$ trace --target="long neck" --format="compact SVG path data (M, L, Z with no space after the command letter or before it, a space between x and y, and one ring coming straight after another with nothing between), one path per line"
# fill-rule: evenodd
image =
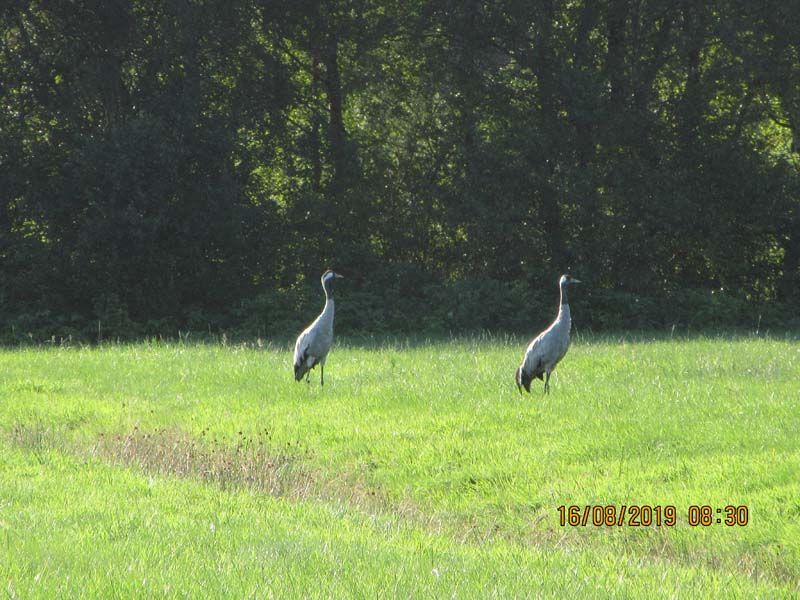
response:
M332 324L332 319L334 311L334 298L332 286L331 287L330 282L323 283L323 288L325 292L326 300L323 310L320 316L325 319L329 319Z
M565 284L560 286L560 303L558 313L556 318L556 322L561 324L569 329L571 325L571 317L570 308L568 303L567 290L567 285Z
M334 311L335 305L333 296L328 296L330 297L326 297L326 301L322 312L322 316L332 315Z

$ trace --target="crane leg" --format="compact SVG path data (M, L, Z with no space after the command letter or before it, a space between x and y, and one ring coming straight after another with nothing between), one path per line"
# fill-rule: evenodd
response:
M321 385L324 386L324 364L322 364L320 365L321 369Z
M546 372L546 376L544 388L544 392L545 394L549 394L549 387L550 371Z

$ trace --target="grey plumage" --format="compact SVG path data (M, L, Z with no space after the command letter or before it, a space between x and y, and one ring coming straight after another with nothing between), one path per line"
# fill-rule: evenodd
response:
M310 371L319 363L321 371L321 385L324 385L324 366L327 355L333 343L334 306L333 287L334 281L343 277L328 269L322 276L321 281L326 298L326 302L322 312L298 337L295 346L293 363L295 380L300 381L305 375L308 382L310 375Z
M549 379L551 373L559 362L565 355L568 349L570 341L571 317L567 294L567 287L572 284L581 282L568 275L562 275L559 281L560 297L559 311L554 322L531 342L527 348L521 365L517 369L515 377L520 394L523 387L529 392L531 383L534 377L545 381L544 389L545 393L549 393Z

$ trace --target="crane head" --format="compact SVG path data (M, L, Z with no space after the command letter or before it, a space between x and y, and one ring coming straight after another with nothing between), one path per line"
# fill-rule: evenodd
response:
M321 278L323 285L336 279L342 279L343 276L329 269L323 273L322 278Z
M334 281L338 279L342 279L343 277L337 273L331 270L326 270L321 279L322 285L327 297L333 297L333 285Z
M581 283L581 281L575 278L568 274L565 274L560 277L559 285L562 286L566 284L572 284Z

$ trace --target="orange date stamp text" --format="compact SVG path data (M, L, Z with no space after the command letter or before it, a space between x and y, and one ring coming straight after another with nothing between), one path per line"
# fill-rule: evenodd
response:
M562 505L557 508L560 526L633 527L674 527L678 522L678 511L675 505L623 505L610 505ZM749 511L746 505L729 505L722 507L714 507L710 505L690 505L686 512L686 522L693 527L699 526L706 527L714 525L737 526L746 526L749 521Z

